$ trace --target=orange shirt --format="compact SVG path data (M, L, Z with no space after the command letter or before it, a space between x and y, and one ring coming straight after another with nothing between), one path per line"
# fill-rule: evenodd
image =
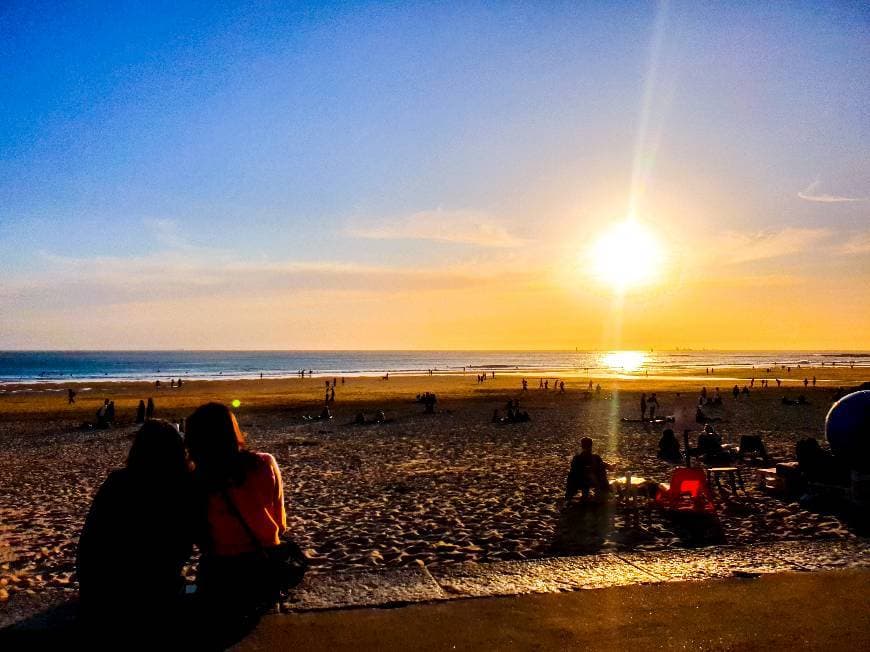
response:
M253 453L256 457L256 463L241 485L228 489L227 493L263 547L275 546L280 542L279 536L286 528L286 515L283 500L283 486L279 469L273 456L266 453ZM208 522L213 554L221 556L251 552L257 549L244 527L228 506L221 493L209 495L208 506Z

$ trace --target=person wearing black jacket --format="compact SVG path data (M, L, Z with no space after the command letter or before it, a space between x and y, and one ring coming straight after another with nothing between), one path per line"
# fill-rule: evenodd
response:
M138 432L130 450L126 467L111 472L97 491L80 536L76 562L80 597L80 620L84 637L96 646L145 647L157 641L166 641L179 619L184 586L183 567L190 557L195 536L191 476L181 435L171 423L150 419Z

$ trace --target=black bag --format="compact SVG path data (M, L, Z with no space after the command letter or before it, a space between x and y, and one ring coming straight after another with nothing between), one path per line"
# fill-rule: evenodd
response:
M262 588L268 593L276 595L293 588L302 582L309 565L308 561L298 544L288 536L281 534L281 542L276 546L264 546L256 536L226 491L222 491L222 496L233 515L240 523L258 550L261 570L259 581L263 584Z

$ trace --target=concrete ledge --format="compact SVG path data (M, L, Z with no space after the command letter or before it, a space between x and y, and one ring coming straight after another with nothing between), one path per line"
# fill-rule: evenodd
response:
M550 593L630 585L683 581L698 581L719 578L799 571L870 566L870 542L860 539L855 541L779 542L740 547L726 546L644 553L606 554L484 564L466 563L429 569L415 568L365 572L340 573L310 576L281 609L294 612L359 607L383 607L470 597L487 597L539 593Z
M282 610L304 611L352 607L391 606L444 599L445 595L442 589L425 568L404 568L395 570L317 575L307 578L299 588L291 595L291 599L282 605Z

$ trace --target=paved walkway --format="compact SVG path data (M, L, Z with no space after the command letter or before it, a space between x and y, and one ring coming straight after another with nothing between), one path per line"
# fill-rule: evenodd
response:
M743 650L763 649L870 650L870 568L849 569L772 574L749 578L710 579L698 582L667 582L638 586L618 586L595 590L436 602L393 609L354 609L267 616L249 637L236 647L238 651L285 649L313 651L416 650L550 650L581 649L636 650L658 649Z

